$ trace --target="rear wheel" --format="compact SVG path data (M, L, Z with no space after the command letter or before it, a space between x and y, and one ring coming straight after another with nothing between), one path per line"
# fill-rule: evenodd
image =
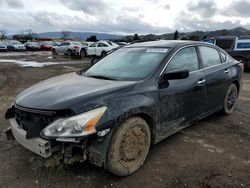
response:
M228 115L232 113L235 107L238 96L238 91L237 86L233 83L228 87L226 95L224 99L223 109L222 110L224 114Z
M121 176L126 176L132 174L142 166L145 160L149 150L151 137L150 136L150 130L148 125L145 120L139 117L133 117L126 120L122 125L117 128L112 137L108 150L105 168L110 172L116 175Z
M67 51L67 55L70 56L72 56L72 52L69 48Z

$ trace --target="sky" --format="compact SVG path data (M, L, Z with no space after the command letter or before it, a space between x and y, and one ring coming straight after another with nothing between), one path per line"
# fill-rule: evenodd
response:
M185 32L197 30L208 31L222 29L231 29L240 26L250 29L250 0L0 0L0 30L4 30L9 34L17 33L24 30L31 29L37 33L51 31L60 31L65 30L85 32L89 31L94 32L103 32L117 34L145 34L152 33L157 34L173 32L177 30L180 32Z

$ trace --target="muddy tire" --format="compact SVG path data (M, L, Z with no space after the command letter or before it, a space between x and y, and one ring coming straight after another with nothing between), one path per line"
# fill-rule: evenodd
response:
M105 169L114 174L118 176L127 176L133 173L140 168L143 164L149 151L151 139L149 127L145 120L139 117L133 117L128 119L117 128L114 133L111 139L107 154Z
M67 55L70 56L72 56L72 52L69 48L67 51Z
M222 110L223 114L228 115L230 115L233 111L235 107L238 96L238 91L237 87L233 82L228 88L224 99L223 108Z

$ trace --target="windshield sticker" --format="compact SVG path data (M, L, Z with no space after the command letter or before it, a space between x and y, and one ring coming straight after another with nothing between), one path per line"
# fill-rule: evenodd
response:
M169 49L163 48L150 48L145 51L148 53L166 53L168 50Z

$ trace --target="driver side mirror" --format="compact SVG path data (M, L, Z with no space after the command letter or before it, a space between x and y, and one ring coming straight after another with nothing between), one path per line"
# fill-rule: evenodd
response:
M165 88L169 86L169 82L167 81L172 80L184 79L187 78L189 75L189 71L187 70L174 70L172 71L171 71L164 73L159 83L159 88Z
M174 70L176 71L172 71L164 73L163 78L162 76L163 80L171 80L184 79L188 77L189 75L189 70Z

